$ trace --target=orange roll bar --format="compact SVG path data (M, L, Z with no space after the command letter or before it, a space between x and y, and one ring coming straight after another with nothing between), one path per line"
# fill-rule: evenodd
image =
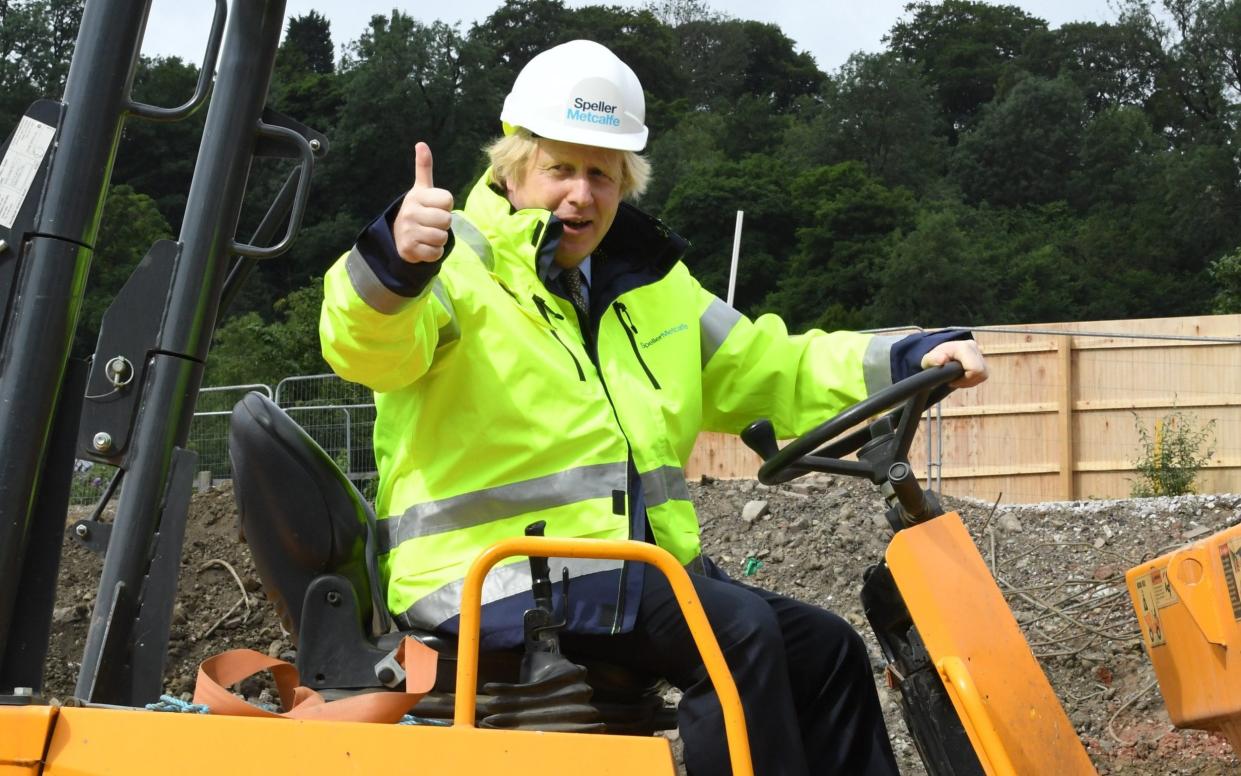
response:
M652 544L633 541L536 537L513 537L493 544L475 559L466 575L461 604L454 726L475 727L476 701L474 690L477 684L482 584L487 573L498 561L515 556L536 556L566 558L616 559L643 562L658 568L670 582L721 704L734 776L754 776L744 714L734 681L688 574L670 553Z

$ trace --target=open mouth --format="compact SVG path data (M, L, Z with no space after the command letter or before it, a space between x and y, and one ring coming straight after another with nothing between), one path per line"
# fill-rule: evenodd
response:
M588 219L561 219L566 231L571 233L584 231L586 229L592 224L592 221Z

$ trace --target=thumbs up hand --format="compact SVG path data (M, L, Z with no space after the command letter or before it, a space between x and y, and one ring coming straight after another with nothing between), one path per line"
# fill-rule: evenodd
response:
M447 243L452 220L453 196L448 190L433 187L433 160L431 150L425 142L418 142L415 147L415 179L412 187L406 195L392 226L397 252L404 261L412 263L437 261L443 254L444 247Z

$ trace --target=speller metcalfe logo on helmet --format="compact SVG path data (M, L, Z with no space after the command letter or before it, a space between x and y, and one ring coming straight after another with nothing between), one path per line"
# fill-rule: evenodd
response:
M572 104L567 110L566 116L569 120L617 127L621 125L620 119L615 115L618 106L602 100L593 103L581 97L575 97Z
M591 76L577 81L566 94L562 117L564 125L575 129L580 128L590 132L601 132L622 134L634 132L640 126L640 122L635 122L625 103L625 97L615 83L599 76ZM571 142L585 142L591 145L605 145L605 141L593 138L587 141L577 140Z

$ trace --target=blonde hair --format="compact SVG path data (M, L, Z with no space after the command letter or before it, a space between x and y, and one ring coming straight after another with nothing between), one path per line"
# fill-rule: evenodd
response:
M491 164L493 182L504 187L507 181L521 182L538 147L538 140L528 130L518 127L513 134L502 137L494 141L485 149ZM651 167L647 159L635 152L617 150L621 168L619 185L622 197L636 199L644 193L650 181Z

